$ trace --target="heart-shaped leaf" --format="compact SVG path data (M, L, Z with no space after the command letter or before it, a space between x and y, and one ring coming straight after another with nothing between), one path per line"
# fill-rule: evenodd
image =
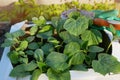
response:
M73 55L69 62L70 65L74 65L83 64L83 62L85 59L85 54L83 53L77 53Z
M46 23L46 19L42 16L38 17L40 18L34 17L32 19L33 23L37 25L38 26L44 25Z
M65 54L60 53L56 52L52 52L47 56L46 60L46 64L52 68L53 70L58 71L63 71L68 68L68 64L66 62L68 58ZM59 56L59 57L58 58L58 56Z
M70 57L74 55L76 53L80 51L80 45L76 42L70 42L70 43L66 45L64 50L64 54L68 55Z
M78 38L80 37L76 36L75 36L71 34L66 31L59 33L60 37L64 40L65 43L74 42L82 43L81 42L82 40Z
M88 27L88 19L86 17L82 16L77 19L76 20L71 18L67 20L66 21L63 27L65 27L63 28L69 32L69 33L74 35L77 36L78 36L84 32Z
M118 62L116 58L112 56L105 53L106 54L101 53L103 54L99 54L98 58L98 62L97 60L93 60L92 65L93 69L97 72L102 73L100 74L106 75L106 74L111 72L114 73L119 73L120 71L120 62Z

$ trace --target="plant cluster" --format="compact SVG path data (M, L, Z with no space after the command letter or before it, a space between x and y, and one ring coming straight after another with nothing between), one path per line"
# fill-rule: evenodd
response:
M95 3L95 5L87 4L80 4L79 2L75 1L62 4L58 4L46 5L39 5L35 3L35 0L28 0L28 2L27 3L22 0L19 0L19 2L16 2L11 10L6 11L2 11L0 15L0 21L6 21L8 20L14 23L18 21L18 22L26 19L27 20L31 20L32 17L36 17L43 16L48 20L49 20L54 16L60 16L63 11L73 8L81 9L82 11L82 9L85 10L108 10L113 9L115 8L115 4L101 3Z
M70 13L67 19L63 19L56 17L52 18L51 24L47 24L45 19L44 17L34 18L32 20L35 25L31 27L24 30L22 30L22 29L12 33L6 33L6 39L2 46L5 47L11 46L11 49L8 55L9 58L14 67L10 74L10 76L15 77L23 77L28 75L32 75L31 80L37 80L40 74L44 73L48 76L49 80L70 80L70 74L69 70L79 70L86 71L90 68L93 68L95 71L105 75L108 73L116 73L120 72L120 62L118 62L116 58L111 55L107 54L107 51L105 54L104 48L100 47L99 45L102 41L102 36L101 32L97 30L90 27L91 23L91 20L77 12L73 12L71 13Z

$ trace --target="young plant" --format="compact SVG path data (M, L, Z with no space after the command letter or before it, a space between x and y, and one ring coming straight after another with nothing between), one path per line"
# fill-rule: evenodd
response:
M45 18L41 16L42 17L37 18L33 18L33 23L36 25L26 30L20 30L13 33L7 33L6 36L6 40L9 40L11 44L8 44L8 41L4 41L6 42L1 45L5 47L7 46L11 46L11 50L8 54L9 59L10 57L11 62L14 67L10 74L10 76L15 77L23 77L28 75L32 75L30 80L37 80L40 74L45 73L46 73L49 79L50 80L71 80L69 70L78 70L87 71L87 69L92 68L97 72L101 73L101 74L105 75L108 73L116 73L120 72L120 62L118 62L116 58L104 52L104 48L100 47L99 44L102 43L102 36L101 32L97 30L90 27L89 22L90 20L86 17L80 14L76 13L71 13L67 19L61 19L56 17L52 18L52 22L51 24L47 24ZM29 34L24 33L27 31Z

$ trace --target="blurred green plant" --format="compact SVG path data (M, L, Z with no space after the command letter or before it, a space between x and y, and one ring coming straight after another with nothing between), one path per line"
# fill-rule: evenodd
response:
M9 21L14 24L14 23L24 20L31 20L32 17L36 17L43 16L48 20L52 19L51 18L51 17L56 16L60 16L61 13L66 10L73 8L81 9L86 10L108 10L113 9L115 8L115 4L101 3L93 3L96 5L86 4L80 4L80 3L76 1L68 2L63 4L59 4L43 5L39 5L34 1L36 0L29 0L26 2L23 0L19 0L18 2L14 3L14 4L11 10L5 11L1 11L0 17L0 21Z

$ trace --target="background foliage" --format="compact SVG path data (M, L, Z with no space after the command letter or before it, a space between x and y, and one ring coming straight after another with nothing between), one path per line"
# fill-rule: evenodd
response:
M60 14L64 11L72 8L76 8L80 10L83 10L81 9L86 10L108 10L113 9L115 8L115 4L101 3L93 3L96 5L86 4L80 4L79 2L75 1L70 2L62 4L58 4L46 5L37 5L39 4L35 3L35 0L28 0L28 2L24 2L24 0L19 0L18 2L14 3L13 7L9 10L4 11L6 10L1 11L0 17L0 21L9 21L14 22L12 23L19 21L17 22L24 20L31 20L32 17L36 17L43 16L48 20L52 19L51 18L51 17L56 16L60 16Z

